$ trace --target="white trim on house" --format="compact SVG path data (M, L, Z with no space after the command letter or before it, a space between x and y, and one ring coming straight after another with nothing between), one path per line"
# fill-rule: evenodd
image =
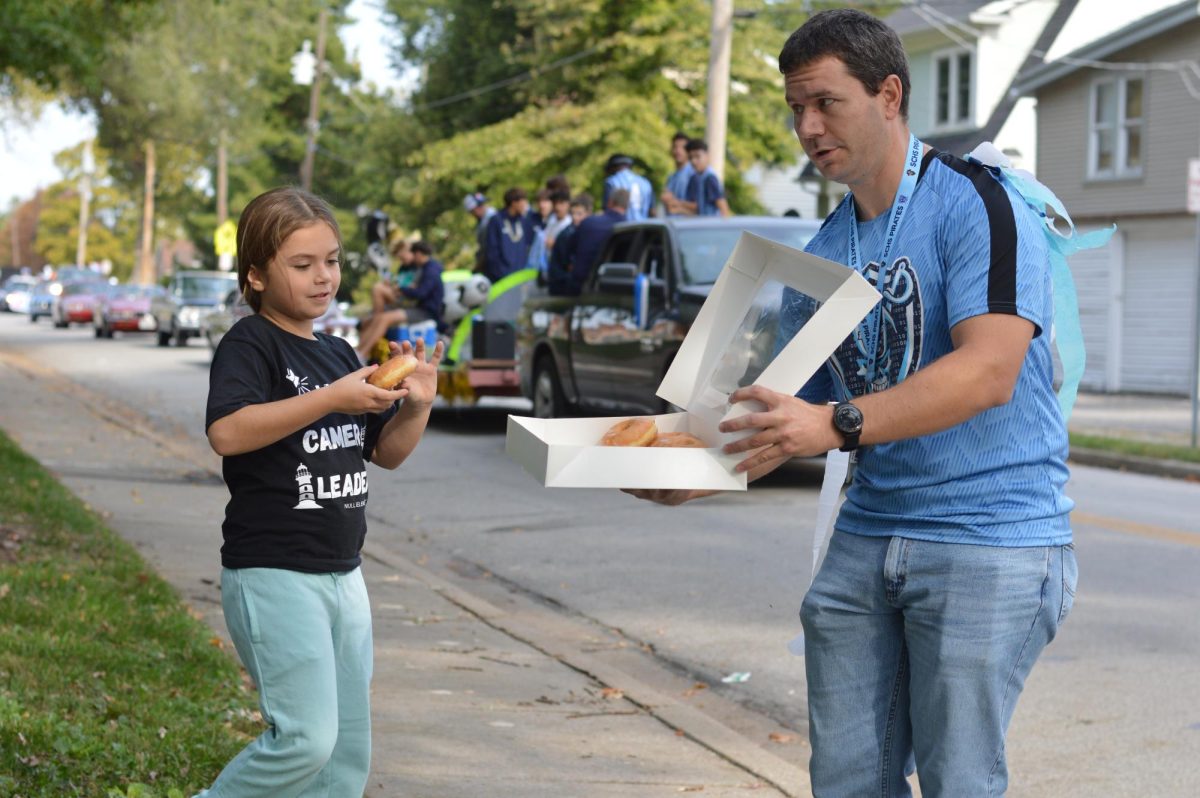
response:
M930 53L930 72L931 102L929 128L930 132L941 133L972 129L975 125L975 106L978 92L977 79L978 47L954 46L935 50ZM940 97L939 65L943 61L948 62L947 121L939 121ZM968 59L968 77L967 96L964 104L961 97L961 58L964 54Z
M1128 75L1105 75L1092 80L1089 87L1087 131L1087 179L1091 181L1114 180L1138 178L1143 175L1146 153L1146 130L1148 82L1144 73L1137 73ZM1097 121L1098 99L1100 87L1111 86L1116 90L1113 98L1114 114L1111 119ZM1113 165L1105 170L1099 167L1098 160L1100 153L1098 144L1101 134L1111 132ZM1139 85L1141 108L1139 117L1127 118L1129 84L1135 80ZM1129 135L1132 130L1137 130L1138 146L1138 164L1130 166Z

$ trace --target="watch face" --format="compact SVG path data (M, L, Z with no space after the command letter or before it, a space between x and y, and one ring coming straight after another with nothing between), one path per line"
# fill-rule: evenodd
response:
M861 411L854 405L850 403L844 403L836 406L834 417L835 426L844 433L855 433L861 431L863 420Z

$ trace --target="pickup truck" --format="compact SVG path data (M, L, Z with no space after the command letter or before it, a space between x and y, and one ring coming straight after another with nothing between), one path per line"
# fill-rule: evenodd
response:
M743 230L801 249L820 228L820 222L791 217L671 217L618 224L585 282L579 297L535 296L523 302L516 325L518 375L523 395L532 400L535 417L553 418L581 411L617 414L657 414L668 409L655 392L720 271Z

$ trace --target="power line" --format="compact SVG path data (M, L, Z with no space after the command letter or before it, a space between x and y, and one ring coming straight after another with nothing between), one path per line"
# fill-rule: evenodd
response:
M531 80L547 72L557 69L594 54L604 49L608 45L599 45L559 59L546 65L532 68L523 73L448 97L415 106L411 108L413 112L423 111L446 106L460 101L470 99L495 90Z

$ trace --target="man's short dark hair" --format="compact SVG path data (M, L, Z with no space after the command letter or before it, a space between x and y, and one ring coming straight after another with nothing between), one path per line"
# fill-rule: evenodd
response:
M612 191L609 197L608 206L628 210L630 201L630 194L628 190L623 188Z
M672 143L681 140L686 141L684 142L690 141L690 137L686 134L681 131L677 131L672 138Z
M877 95L888 75L897 75L903 87L899 114L907 120L911 84L907 59L898 35L881 20L857 9L841 8L818 12L789 36L779 56L779 69L785 76L822 58L832 56L843 62L849 73L859 81L871 96Z
M527 195L524 189L517 187L507 189L503 196L503 200L506 208L518 201L527 199Z
M560 174L548 178L545 184L546 188L552 191L561 191L565 192L569 195L570 191L569 184L564 175Z
M431 246L426 240L418 240L410 245L411 252L423 254L429 257L432 257L433 251Z
M708 152L708 146L705 140L697 138L687 140L686 151L690 153L696 151L701 151Z
M584 208L590 214L594 208L594 199L588 192L579 192L571 201L571 205Z
M569 202L571 198L568 191L559 189L552 191L549 196L550 200L554 203L565 202Z

